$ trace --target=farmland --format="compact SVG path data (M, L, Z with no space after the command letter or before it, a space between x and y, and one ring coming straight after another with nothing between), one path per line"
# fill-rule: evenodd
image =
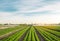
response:
M16 26L3 29L0 29L0 41L60 41L60 26L37 26L29 25L21 24L23 25L18 25Z

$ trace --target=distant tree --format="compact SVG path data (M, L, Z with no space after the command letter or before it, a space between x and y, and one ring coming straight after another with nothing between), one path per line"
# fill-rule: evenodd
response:
M8 23L7 23L3 25L8 25Z

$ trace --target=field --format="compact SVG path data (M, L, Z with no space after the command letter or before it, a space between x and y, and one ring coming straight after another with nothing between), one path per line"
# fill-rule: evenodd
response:
M3 29L0 29L0 41L60 41L60 26L55 25L57 26L36 26L23 24L21 25L16 26Z

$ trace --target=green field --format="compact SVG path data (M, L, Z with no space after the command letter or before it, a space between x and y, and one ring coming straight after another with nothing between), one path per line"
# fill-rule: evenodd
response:
M60 41L60 26L39 26L27 25L19 25L17 26L12 28L0 29L0 41Z

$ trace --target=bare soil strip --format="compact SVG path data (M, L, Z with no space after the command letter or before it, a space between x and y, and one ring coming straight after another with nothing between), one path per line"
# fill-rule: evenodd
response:
M17 41L23 41L26 35L30 29L31 27L21 36L21 38Z
M37 31L38 30L34 27L39 39L41 40L39 41L44 41L46 40L42 37L44 36L40 36L42 35Z

